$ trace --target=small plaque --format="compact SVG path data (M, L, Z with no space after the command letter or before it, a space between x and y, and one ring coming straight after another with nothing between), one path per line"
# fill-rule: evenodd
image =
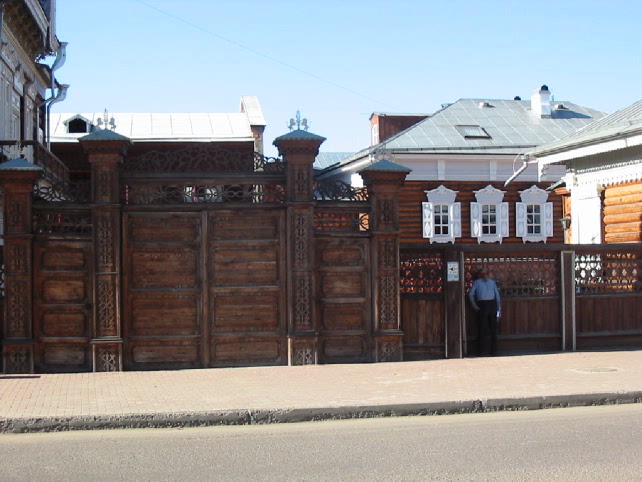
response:
M447 263L447 281L450 282L456 282L460 280L459 273L459 262L455 261L450 261L448 262Z

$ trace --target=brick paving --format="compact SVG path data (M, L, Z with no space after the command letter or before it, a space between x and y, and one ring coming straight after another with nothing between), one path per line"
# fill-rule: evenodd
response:
M395 411L408 407L429 406L433 409L450 404L480 400L487 403L520 405L520 401L532 399L541 405L550 399L561 405L582 395L585 404L604 399L642 401L642 350L637 351L585 352L395 363L210 369L143 372L23 375L0 375L0 432L16 421L46 418L59 420L93 417L117 420L121 417L169 414L203 414L230 411L287 411L324 410L328 413L341 409L343 414L358 416L359 411L383 409Z

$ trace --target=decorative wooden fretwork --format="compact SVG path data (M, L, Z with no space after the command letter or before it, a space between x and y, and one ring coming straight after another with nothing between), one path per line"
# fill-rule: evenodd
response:
M444 267L443 257L441 253L427 253L419 255L410 255L404 254L401 256L400 283L400 290L401 294L428 294L435 295L442 294L444 289L444 281L443 277Z
M638 252L626 252L593 253L577 253L575 259L575 273L576 293L581 294L589 294L610 293L627 291L638 292L642 291L642 255Z
M365 212L338 210L332 211L315 212L314 219L314 225L315 231L340 232L365 232L369 231L369 213Z
M385 269L396 269L398 264L397 265L397 260L398 244L396 239L386 238L379 240L379 250L380 268Z
M113 334L116 324L115 301L115 295L113 286L113 282L109 279L98 280L97 287L97 302L98 304L97 311L99 335L108 335Z
M314 364L315 360L313 342L307 343L297 342L294 351L292 363L294 365L309 365Z
M212 185L197 185L191 184L185 185L130 184L125 186L122 197L124 204L133 205L156 204L184 204L207 203L283 203L285 199L285 191L282 184L268 184L264 185L250 184Z
M310 230L309 226L310 222L307 213L299 213L295 215L294 228L294 255L295 267L306 267L309 256L309 238Z
M316 181L314 188L314 199L321 201L356 201L367 202L369 199L367 188L353 188L350 184L337 180L335 181Z
M538 297L559 295L560 262L557 254L542 253L541 255L508 256L494 255L466 255L464 263L464 269L465 285L467 290L472 286L477 270L483 267L488 270L491 277L495 280L502 296Z
M31 258L27 256L27 246L23 244L17 244L13 243L5 246L5 249L7 253L7 269L12 273L30 272L29 264Z
M92 231L92 221L90 212L74 212L34 210L33 221L33 231L37 234L75 235L82 236L91 235Z
M167 173L171 172L184 173L194 172L213 173L230 173L234 172L241 173L280 173L284 172L284 162L278 158L265 157L259 153L246 153L229 151L207 143L197 143L175 150L151 151L138 155L132 153L128 156L127 161L124 165L124 171L131 173Z
M3 261L0 265L0 299L4 298L5 296L5 265Z
M6 364L4 368L5 372L11 374L25 374L31 372L31 356L29 348L25 346L4 346L5 354L5 360Z
M24 204L21 200L17 199L10 199L7 203L6 211L7 215L7 219L5 221L5 225L10 227L17 228L21 226L23 219L23 214Z
M295 171L294 180L294 188L295 194L299 197L308 195L309 191L310 175L310 170L308 166L297 166Z
M295 275L295 289L294 312L294 316L295 326L298 328L309 328L311 324L311 313L310 309L311 289L311 284L310 275L307 273L304 273Z
M8 323L8 335L12 337L25 337L27 336L25 323L27 319L27 314L30 312L28 295L29 291L29 282L25 279L12 279L10 278L6 285L6 298L7 308L6 312Z
M107 200L109 199L112 187L112 177L113 175L110 169L103 168L97 169L96 176L96 194L99 200Z
M35 202L79 203L80 204L90 202L91 196L91 181L74 181L64 186L59 184L53 185L36 185L33 193Z
M98 250L98 259L100 267L113 267L114 263L113 232L113 221L111 212L98 214L96 223Z
M379 305L380 320L379 320L382 327L391 328L396 327L397 321L397 298L398 288L395 276L389 275L391 276L383 276L380 280Z
M380 199L378 202L378 211L379 215L378 219L380 227L393 227L396 223L396 205L394 201L390 199Z
M96 371L101 372L114 372L119 371L118 354L118 346L106 346L97 348L96 363Z
M378 345L377 362L395 362L401 360L401 356L400 343L393 341L380 341Z

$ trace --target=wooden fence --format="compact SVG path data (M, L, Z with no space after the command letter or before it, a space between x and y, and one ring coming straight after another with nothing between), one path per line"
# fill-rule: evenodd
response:
M642 246L637 244L621 245L568 245L556 244L515 246L497 245L459 245L437 246L401 245L401 325L404 336L404 360L476 355L477 326L474 311L465 296L473 281L473 274L480 267L486 267L498 284L502 295L502 315L499 326L499 352L504 354L515 353L535 353L583 349L642 347L642 319L639 315L642 304ZM458 281L447 281L449 266L452 278L458 272Z

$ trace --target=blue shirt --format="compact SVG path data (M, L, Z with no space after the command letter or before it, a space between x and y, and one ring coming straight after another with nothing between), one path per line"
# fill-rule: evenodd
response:
M501 307L501 298L496 283L491 279L484 280L483 278L475 280L469 292L469 298L474 307L478 307L476 301L485 301L496 300L498 311Z

